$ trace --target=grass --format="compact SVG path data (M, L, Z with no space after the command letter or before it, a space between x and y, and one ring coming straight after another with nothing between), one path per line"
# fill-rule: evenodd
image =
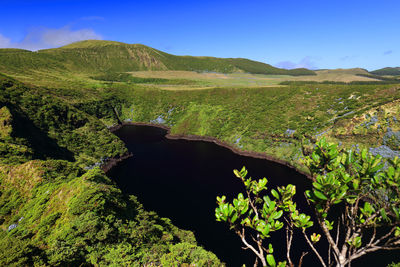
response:
M288 81L325 82L323 81L343 82L347 83L357 81L378 81L375 79L356 75L363 72L360 72L345 70L322 70L315 73L318 75L310 76L300 76L278 75L251 74L247 73L230 73L226 74L220 73L204 73L185 71L143 71L129 72L133 77L168 79L180 79L191 80L197 82L192 86L175 86L171 85L165 86L159 83L158 87L162 89L174 90L195 89L203 89L215 87L261 87L280 86L281 82Z
M309 142L324 135L333 138L337 141L341 141L343 145L350 146L355 142L350 138L336 138L331 129L339 129L344 121L351 120L355 116L362 116L371 110L376 110L395 101L400 98L399 87L394 85L373 85L312 84L299 86L247 88L218 88L193 91L168 91L151 88L135 90L127 93L127 98L131 100L131 104L123 108L122 119L140 122L149 122L161 117L171 127L172 134L191 134L215 137L244 150L263 152L286 161L301 168L300 156L303 136L308 136ZM371 140L368 132L357 137L366 142L358 142L364 146ZM375 146L383 143L381 138L378 143L370 142L368 146ZM287 134L288 130L295 130L295 134ZM235 143L239 137L241 142Z

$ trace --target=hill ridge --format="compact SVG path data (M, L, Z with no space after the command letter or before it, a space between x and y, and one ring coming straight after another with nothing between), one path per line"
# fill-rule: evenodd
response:
M206 56L179 56L167 53L142 44L130 44L114 41L92 40L76 42L59 48L45 49L30 53L14 50L13 53L9 53L5 50L0 49L0 71L6 73L11 70L15 72L24 72L34 70L67 70L71 72L88 73L92 74L104 72L121 72L155 70L170 70L227 73L240 72L256 74L296 75L315 75L315 72L305 69L297 69L289 70L277 68L269 64L248 59L242 58L222 58Z
M378 69L370 72L371 74L380 75L384 75L395 76L400 75L400 67L386 67L384 68Z

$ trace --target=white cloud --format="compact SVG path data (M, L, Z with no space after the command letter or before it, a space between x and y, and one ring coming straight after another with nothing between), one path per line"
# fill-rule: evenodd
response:
M312 69L317 69L317 68L313 59L313 57L308 56L306 57L305 57L297 63L290 61L285 61L279 62L275 64L275 67L287 69L303 68Z
M11 41L9 38L7 38L4 36L0 34L0 48L6 48L10 47Z
M53 46L60 46L68 44L73 42L91 39L102 39L102 36L96 33L91 29L82 29L74 31L73 31L68 28L62 28L60 29L49 29L43 32L42 35L42 41L46 44Z
M69 44L74 42L91 39L102 39L101 35L96 33L93 29L87 28L75 30L69 29L71 28L67 26L58 29L50 28L39 28L30 30L23 40L19 42L12 42L7 38L0 35L0 46L6 47L5 44L8 47L20 48L34 51L37 50L57 47Z

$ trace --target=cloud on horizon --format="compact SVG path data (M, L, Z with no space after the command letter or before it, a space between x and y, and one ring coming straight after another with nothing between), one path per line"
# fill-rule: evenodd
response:
M73 30L68 26L56 29L54 28L47 28L43 27L30 30L23 40L19 42L13 42L8 38L0 34L0 48L18 48L30 50L34 51L38 50L63 46L74 42L91 39L95 39L100 40L104 38L92 29L86 28L75 30Z
M274 66L279 68L290 69L301 68L314 69L318 69L318 68L315 64L313 57L309 56L305 57L297 63L290 61L284 61L276 63Z

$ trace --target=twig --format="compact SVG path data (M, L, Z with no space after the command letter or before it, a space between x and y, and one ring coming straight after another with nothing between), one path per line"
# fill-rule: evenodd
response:
M307 236L306 232L305 234L305 230L304 228L302 232L307 242L316 255L320 261L322 265L322 266L326 267L326 265L324 261L318 252L315 248L314 246Z

